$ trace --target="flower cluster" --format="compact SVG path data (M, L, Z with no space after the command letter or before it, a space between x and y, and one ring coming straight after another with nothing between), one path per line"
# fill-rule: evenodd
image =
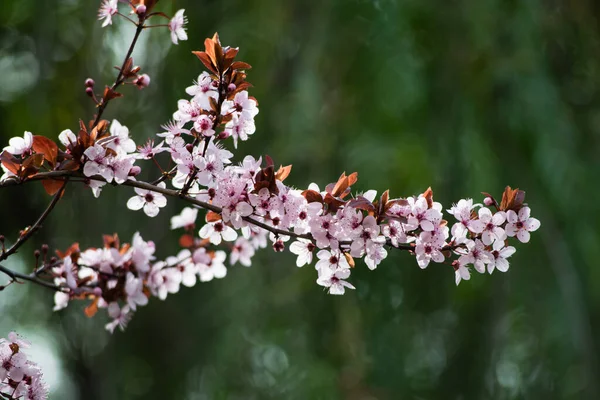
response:
M104 246L100 248L92 248L81 251L76 243L63 253L57 252L60 259L49 272L57 286L66 289L55 293L55 311L66 307L71 299L85 299L93 300L86 310L86 314L91 317L100 309L106 308L112 321L105 326L111 333L118 325L122 330L131 318L137 307L147 305L149 296L155 296L164 301L168 293L177 293L181 285L191 287L195 285L198 279L204 282L224 277L228 271L223 263L225 259L225 252L208 250L202 243L196 243L193 252L185 248L175 256L168 257L163 261L155 261L155 243L144 241L137 232L131 242L121 245L117 235L104 237Z
M47 399L48 393L47 385L42 381L42 373L37 364L28 359L26 354L22 350L27 348L31 345L16 334L16 333L12 332L8 334L8 339L0 338L0 397L10 399L37 400L42 400Z
M128 3L131 14L137 14L141 22L142 22L154 16L168 18L165 13L150 13L156 3L156 0L134 0L126 2L121 0L124 3ZM184 27L187 23L187 19L184 15L184 10L181 9L170 19L167 25L171 33L171 40L176 46L179 40L187 41L187 34ZM102 28L112 24L112 19L115 15L119 15L119 11L118 6L119 0L103 0L98 12L98 19L103 21Z
M315 263L316 282L331 294L339 295L354 287L349 281L352 270L360 259L371 270L375 270L393 248L414 254L418 267L426 269L432 262L452 267L456 283L470 279L470 267L480 273L509 270L509 259L517 250L508 243L513 238L525 244L540 225L524 202L524 192L507 186L499 202L487 192L482 203L475 204L472 199L462 199L446 211L457 220L451 226L444 216L444 207L434 199L431 188L415 196L391 198L389 190L379 194L374 189L359 193L351 191L358 179L358 173L344 174L322 189L314 182L306 188L295 188L284 183L292 170L291 166L276 166L272 158L246 155L237 164L234 159L238 144L254 134L258 103L247 91L252 86L246 80L249 64L236 60L238 49L222 46L217 34L204 41L205 50L193 52L206 68L186 91L189 97L179 100L171 121L164 125L161 132L142 146L137 146L129 136L129 130L115 119L110 123L99 118L108 101L121 96L115 89L127 80L139 87L150 81L137 74L140 69L127 56L113 87L107 87L98 105L100 112L88 126L81 122L77 134L67 129L59 135L60 148L49 139L26 132L24 137L12 138L0 156L4 174L0 180L20 183L40 179L49 194L61 195L69 178L85 182L97 198L106 183L133 187L136 194L127 201L127 208L154 217L166 206L168 196L189 203L171 222L171 229L182 230L179 254L156 260L154 242L144 240L136 232L131 243L121 245L117 236L105 236L103 247L80 251L76 244L50 262L34 270L34 278L50 278L55 288L55 310L62 309L74 298L91 301L85 312L90 316L105 307L112 320L105 327L110 331L125 326L138 306L144 306L152 296L163 300L181 287L225 277L229 265L251 266L253 257L258 250L270 247L276 252L288 250L295 255L298 268ZM141 168L134 164L139 160L151 160L163 174L152 182L137 181ZM185 39L183 9L169 23L174 42ZM154 2L131 1L130 5L143 23ZM117 2L106 0L99 14L108 21L116 12ZM161 168L161 158L166 156L171 168ZM197 223L199 209L207 211ZM95 84L86 81L86 93Z

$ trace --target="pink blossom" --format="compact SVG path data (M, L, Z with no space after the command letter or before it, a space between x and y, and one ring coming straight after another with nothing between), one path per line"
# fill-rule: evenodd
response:
M168 25L171 32L171 36L172 42L176 45L178 44L178 40L187 40L188 38L187 34L184 27L187 22L187 17L184 16L184 9L181 9L176 12L175 16L171 19Z
M136 145L134 141L129 137L129 130L126 126L122 125L115 119L111 122L110 130L112 142L111 140L107 145L107 148L113 149L118 153L133 153L136 149Z
M216 251L213 257L208 264L201 264L199 267L199 273L201 282L206 282L210 281L215 278L220 279L225 277L227 273L227 269L224 264L226 257L225 251Z
M435 238L430 232L422 232L419 236L416 242L415 252L417 261L419 267L423 269L427 267L431 261L438 263L443 262L445 257L441 251L441 246L440 248L439 243Z
M171 218L171 228L172 230L180 228L185 228L192 227L195 223L197 216L198 212L198 208L185 207L179 215L176 215Z
M308 239L299 238L294 242L290 246L290 252L297 255L297 259L296 264L299 268L307 264L311 264L313 259L313 252L316 246Z
M350 269L343 268L334 270L328 269L322 269L319 277L317 280L317 284L329 288L327 293L334 295L343 295L345 292L345 288L354 289L356 288L348 282L344 281L350 276Z
M479 208L479 221L483 224L482 237L481 236L482 242L486 245L491 245L495 241L503 241L506 237L505 231L500 227L506 220L505 212L499 211L492 215L491 211L487 208Z
M130 198L127 203L127 207L132 210L139 210L143 208L145 214L152 218L158 215L160 208L166 206L167 202L166 197L160 193L138 188L135 188L136 196ZM163 188L166 186L163 181L156 186Z
M216 245L220 244L222 240L230 242L236 240L238 235L236 231L221 221L206 223L199 231L199 236L204 239L208 238L210 242Z
M206 115L201 115L194 121L194 128L197 132L206 137L210 137L214 135L215 132L213 128L213 121Z
M218 97L218 95L214 83L218 83L212 80L212 78L208 72L204 71L200 75L193 85L187 88L186 89L186 93L194 97L192 98L205 109L210 109L210 103L208 99L212 97L215 101Z
M230 264L233 265L239 261L243 266L250 267L251 265L251 257L255 254L255 250L251 244L246 238L240 237L236 241L230 254Z
M9 146L4 147L4 151L17 156L25 157L31 154L32 150L33 140L33 136L31 132L26 131L23 138L18 137L14 137L9 140Z
M474 219L472 219L472 210L476 207L481 206L481 204L473 204L473 199L461 199L458 203L453 205L451 209L447 210L447 212L455 217L459 222L453 225L451 232L454 238L461 238L465 237L468 231L476 233L481 233L484 227L482 222Z
M100 7L98 14L98 20L106 19L105 20L101 27L106 27L107 25L112 24L112 16L118 12L118 0L103 0Z
M453 265L455 269L455 282L457 286L458 286L462 279L463 280L470 280L470 272L464 259L463 259L461 263L460 259L454 262Z
M113 302L108 305L108 315L114 320L109 323L105 325L105 329L109 331L110 333L114 333L114 330L117 326L123 331L131 319L133 314L128 304L120 308L117 302Z
M514 237L515 235L520 242L525 243L529 242L530 238L530 232L536 231L541 225L539 220L530 216L530 207L524 207L519 210L518 214L512 210L507 210L507 217L508 223L506 226L506 234L510 237Z
M329 270L346 269L350 269L350 266L341 251L331 249L333 250L321 250L317 253L317 257L319 260L315 266L316 270Z
M485 245L478 239L474 240L467 240L466 245L468 252L460 256L458 260L460 263L465 265L469 264L473 264L476 270L480 273L485 273L485 265L491 261L491 256L489 252L485 249Z
M487 268L489 273L491 274L495 268L500 271L504 272L508 271L509 267L509 262L507 259L515 253L516 249L512 246L505 246L504 241L496 241L493 246L493 250L490 252L491 256Z

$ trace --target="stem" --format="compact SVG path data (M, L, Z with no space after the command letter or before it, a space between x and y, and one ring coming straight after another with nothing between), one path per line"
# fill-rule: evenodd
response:
M11 278L13 282L18 282L18 279L25 280L56 291L62 291L64 289L51 283L37 278L35 274L29 275L16 272L5 267L0 264L0 271L7 275Z
M219 214L222 212L222 208L206 202L201 201L187 195L183 195L180 191L159 187L152 183L140 181L127 180L122 185L151 191L175 198L179 198L184 201L204 209L212 211ZM39 173L22 182L12 179L0 183L0 187L16 185L37 180L69 178L90 179L102 182L106 182L101 176L86 177L79 172L67 171L53 171L45 173ZM243 217L244 221L278 235L283 235L298 239L299 238L306 239L314 242L315 239L309 234L298 234L291 231L276 228L258 220L250 216ZM414 247L410 244L402 244L396 247L392 245L390 240L385 244L397 250L414 251ZM461 245L446 245L440 250L445 251L453 251L463 246ZM349 242L340 242L341 245L347 245L352 244ZM83 180L78 181L83 183Z
M136 30L131 44L130 45L116 79L111 88L114 91L124 82L123 71L133 51L139 37L144 28L144 20L140 19L139 23L136 23ZM98 112L94 121L91 128L92 129L97 126L100 120L102 115L110 100L108 99L102 99L102 100L98 108Z
M52 200L48 206L33 225L29 228L26 228L26 230L10 248L6 251L0 254L0 261L6 260L8 257L17 252L18 249L38 230L40 226L43 222L48 216L55 206L61 197L67 185L68 177L61 188L54 196Z

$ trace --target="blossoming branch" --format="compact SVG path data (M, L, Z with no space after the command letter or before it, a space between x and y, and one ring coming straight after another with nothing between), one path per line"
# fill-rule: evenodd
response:
M30 343L24 340L15 333L10 331L8 339L0 338L0 399L11 400L43 400L47 399L48 389L42 378L42 373L37 364L28 359L23 350L30 347Z
M162 132L139 146L130 138L127 126L101 119L107 105L123 96L121 86L128 83L142 89L150 85L150 77L135 66L131 55L140 34L148 28L168 27L174 44L187 39L183 9L172 18L154 10L156 1L125 1L130 15L121 13L117 0L104 0L98 13L104 27L112 24L117 16L136 25L135 35L114 82L99 93L92 78L85 81L85 90L98 109L89 123L80 122L77 130L66 129L58 135L59 144L45 137L26 132L23 137L12 137L0 156L3 173L0 188L40 181L52 199L44 213L7 248L2 235L0 263L10 257L38 230L70 184L86 184L97 198L106 184L134 189L125 207L155 218L170 200L186 203L180 214L171 217L171 229L181 231L178 254L157 259L155 243L136 233L129 243L122 243L117 235L106 235L98 248L80 249L77 242L51 256L47 245L35 251L32 273L22 274L0 265L0 270L13 282L26 280L55 290L55 311L66 307L70 301L87 301L86 315L91 316L103 308L111 318L105 329L124 328L138 307L146 305L152 296L163 300L183 287L226 277L229 268L237 263L249 268L256 251L269 247L277 252L289 251L296 255L296 266L315 265L316 283L337 296L354 287L350 282L351 269L361 267L359 260L373 271L393 249L410 252L420 268L427 268L432 262L450 267L457 285L471 277L472 268L479 273L506 272L517 241L526 244L541 223L531 216L522 191L507 187L499 198L485 192L480 203L464 198L445 210L455 222L446 221L442 204L435 202L431 188L415 196L393 198L388 191L352 192L359 175L344 173L334 182L321 187L314 183L305 188L295 188L285 183L293 167L276 165L272 157L239 156L240 163L232 161L239 142L248 140L256 132L254 120L259 111L257 100L248 93L252 85L246 80L250 65L236 59L239 49L221 45L218 34L204 41L204 50L192 52L206 69L185 91L188 97L179 100L171 120L162 125ZM154 181L138 181L142 162L149 162L160 171ZM164 167L156 155L166 152L173 167ZM149 25L150 20L167 18L169 23Z

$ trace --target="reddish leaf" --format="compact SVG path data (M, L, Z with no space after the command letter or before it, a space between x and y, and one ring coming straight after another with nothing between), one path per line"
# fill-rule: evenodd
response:
M347 206L350 207L362 210L369 212L375 212L376 209L373 203L367 199L362 196L358 196L347 203Z
M25 159L24 161L18 175L22 178L25 179L37 173L42 165L44 161L44 154L34 154Z
M274 166L274 163L272 158L268 155L265 156L266 164L268 166Z
M62 187L64 182L63 182L59 180L55 180L49 179L51 180L42 180L42 184L44 188L49 195L53 195L57 193Z
M276 179L282 182L290 175L292 169L292 165L289 165L284 167L282 166L281 165L275 175Z
M87 306L84 310L86 316L89 318L93 317L97 312L98 310L98 298L95 298L91 304Z
M306 190L301 193L304 196L308 203L316 202L323 203L323 198L319 192L312 190Z
M115 91L111 88L108 86L106 86L103 94L103 98L105 102L122 96L124 95L120 93Z
M236 70L247 70L252 68L250 64L244 62L238 61L232 63L230 68Z
M350 267L353 268L355 267L355 262L353 257L348 253L344 252L343 254Z
M328 205L328 210L333 213L335 213L339 208L345 204L345 202L338 199L332 196L331 194L327 193L324 200L324 203Z
M357 182L358 178L358 174L356 171L348 176L348 186L352 186L353 185Z
M188 248L193 246L194 242L194 239L192 235L187 234L183 234L179 239L179 245L184 248Z
M119 249L120 245L119 244L119 239L118 234L114 233L116 234L110 235L103 235L103 239L104 247L107 248L112 248Z
M427 202L428 206L428 208L432 208L433 206L433 192L430 186L423 194L423 195Z
M11 154L6 151L2 151L2 153L0 153L0 162L1 160L3 166L9 171L14 174L17 175L21 165L18 159L17 159Z
M221 215L212 211L208 211L206 215L206 222L216 222L221 220L222 219Z
M78 256L79 251L80 253L79 244L77 243L73 243L64 253L58 250L55 251L59 258L63 259L68 256L72 255L76 255Z
M36 153L43 154L45 159L50 163L52 167L55 165L58 152L58 147L55 142L43 136L35 135L33 138L33 142L32 147Z
M206 52L196 51L191 52L196 55L201 62L203 63L206 68L215 74L219 74L216 67L212 62L210 57Z
M502 196L502 202L501 200L500 210L504 211L511 210L518 211L523 205L525 198L525 192L518 189L519 188L513 189L509 186L507 186Z
M333 187L332 186L331 190L326 189L331 195L335 197L339 197L348 187L349 186L348 177L347 178L344 171L340 177ZM328 184L328 188L330 187Z

